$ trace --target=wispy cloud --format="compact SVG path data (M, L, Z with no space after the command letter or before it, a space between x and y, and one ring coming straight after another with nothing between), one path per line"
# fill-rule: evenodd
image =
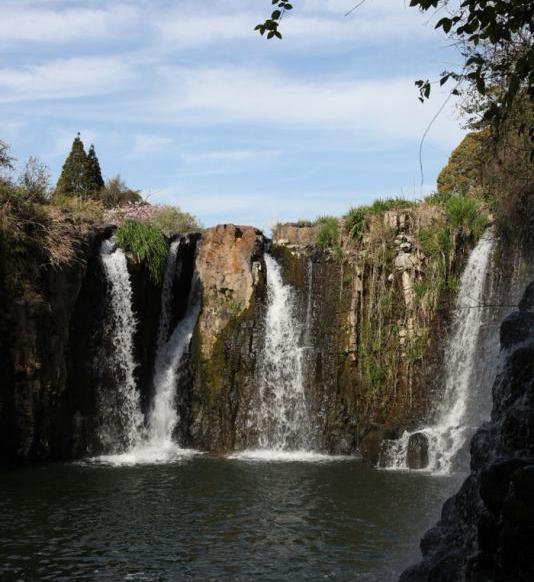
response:
M133 145L131 153L132 156L137 156L150 154L151 155L159 153L173 143L172 139L166 136L147 134L136 134L134 137Z
M54 98L59 99L71 98L110 93L122 87L125 82L133 80L134 74L132 67L126 62L116 58L98 57L79 57L74 58L55 60L31 66L15 68L0 68L0 102L46 99Z
M182 154L181 156L187 163L201 163L217 161L228 162L240 162L253 159L270 157L280 155L282 152L278 149L252 149L248 150L229 150L211 151L187 153Z
M416 99L412 78L371 79L358 81L345 81L337 77L319 82L295 76L289 77L264 69L260 76L255 68L226 67L199 69L171 68L166 67L159 70L159 78L166 89L162 94L152 95L150 109L166 120L178 119L182 122L202 124L225 123L252 123L261 125L307 129L339 129L374 134L382 140L386 137L403 138L418 138L435 111L432 105L421 105ZM447 144L457 139L460 133L455 124L451 123L452 106L437 120L435 135L439 135L439 141Z
M62 6L45 8L36 3L32 5L19 4L10 4L2 10L2 17L0 21L0 47L9 43L36 43L59 44L73 42L79 43L87 39L100 40L109 39L118 37L133 25L139 22L139 12L135 7L122 4L101 9L78 7L66 9Z

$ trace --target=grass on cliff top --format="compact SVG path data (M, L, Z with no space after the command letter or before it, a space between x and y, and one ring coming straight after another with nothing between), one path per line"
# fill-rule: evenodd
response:
M340 232L339 231L339 218L332 216L325 215L318 217L313 224L318 227L316 233L316 240L317 244L323 247L336 247L339 243Z
M133 253L137 258L139 262L144 262L147 267L151 280L156 284L160 283L162 278L167 256L168 250L166 239L159 229L138 221L128 220L123 223L118 229L116 234L118 245L125 250Z
M383 199L379 198L370 205L364 205L350 208L343 218L346 233L354 240L358 241L362 239L363 234L368 226L368 221L367 217L370 215L379 215L391 210L414 207L419 203L404 199L399 197Z

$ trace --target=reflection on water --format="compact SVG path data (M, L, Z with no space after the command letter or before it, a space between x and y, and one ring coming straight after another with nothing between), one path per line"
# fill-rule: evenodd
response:
M358 461L338 462L257 462L181 454L174 463L111 466L101 463L49 465L24 469L0 475L0 580L5 581L24 579L59 580L226 580L230 581L345 580L386 582L395 579L401 569L416 557L419 535L436 518L444 497L457 485L451 478L433 478L419 474L380 472Z

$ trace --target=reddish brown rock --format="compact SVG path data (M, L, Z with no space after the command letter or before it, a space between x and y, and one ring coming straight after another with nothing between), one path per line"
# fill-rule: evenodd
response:
M249 307L254 288L258 280L258 274L262 267L260 260L265 240L262 232L250 226L239 226L228 224L214 227L205 231L202 237L197 262L197 267L203 291L203 300L202 311L199 321L199 328L203 355L208 357L220 333L232 318L237 317Z

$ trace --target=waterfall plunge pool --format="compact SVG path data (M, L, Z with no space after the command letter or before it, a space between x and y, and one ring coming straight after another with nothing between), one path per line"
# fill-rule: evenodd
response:
M424 473L379 471L360 461L336 462L323 459L318 462L246 462L236 459L184 453L175 456L173 463L115 464L89 462L32 466L0 474L0 579L6 582L17 580L113 580L274 581L326 580L386 582L396 580L401 570L418 558L419 537L437 517L442 501L458 486L459 476L436 478Z

